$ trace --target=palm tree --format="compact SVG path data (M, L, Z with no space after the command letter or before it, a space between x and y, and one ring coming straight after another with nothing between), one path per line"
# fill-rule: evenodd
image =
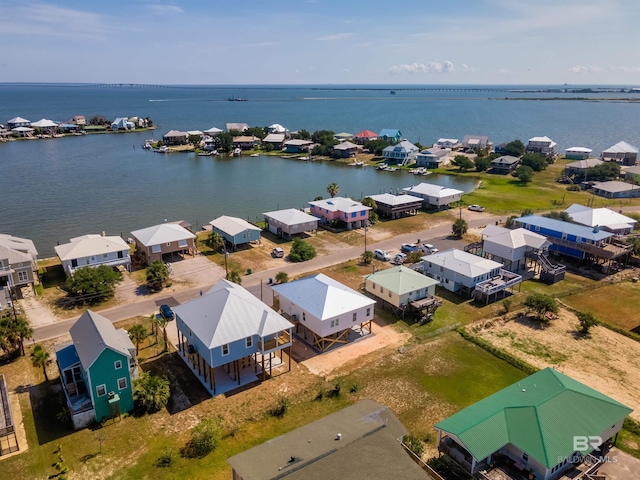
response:
M49 357L51 355L39 344L34 347L33 353L32 351L31 356L32 365L37 368L42 367L45 379L45 381L49 381L46 368L52 361Z
M24 340L32 337L33 330L26 319L20 315L16 317L10 317L0 320L0 348L8 352L13 352L18 351L20 355L25 355L24 346Z
M337 183L333 182L334 183L330 183L327 187L327 191L331 197L332 198L334 198L338 193L340 188L339 187Z
M131 340L135 343L136 347L136 355L138 354L139 348L139 343L145 339L148 335L147 329L144 325L140 324L135 324L130 328L128 333Z
M149 372L142 372L137 380L134 381L134 390L133 395L135 400L148 412L155 412L166 406L170 397L170 386L168 380L163 377L150 375Z
M242 279L239 272L235 270L231 270L228 274L227 276L227 280L231 282L235 283L239 285L242 283Z
M459 219L456 219L452 226L452 232L456 237L460 238L466 233L468 229L468 225L466 221L461 218L457 218Z
M166 328L168 323L168 319L161 315L157 315L154 321L156 326L156 336L157 338L157 331L160 327L162 329L163 333L164 350L165 352L168 348L168 344ZM156 343L157 343L157 339L156 338Z
M279 284L286 283L289 281L289 278L287 273L283 271L277 273L275 278L277 283Z

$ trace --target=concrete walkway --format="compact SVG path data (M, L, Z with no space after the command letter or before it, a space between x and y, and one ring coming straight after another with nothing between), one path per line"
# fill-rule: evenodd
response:
M598 475L605 475L607 480L640 480L640 460L614 447L607 452L608 461L598 470Z

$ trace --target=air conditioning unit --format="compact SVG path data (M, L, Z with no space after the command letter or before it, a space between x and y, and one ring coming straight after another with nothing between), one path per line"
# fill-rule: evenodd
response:
M196 353L196 350L194 346L192 345L188 345L188 352L189 354L193 354Z

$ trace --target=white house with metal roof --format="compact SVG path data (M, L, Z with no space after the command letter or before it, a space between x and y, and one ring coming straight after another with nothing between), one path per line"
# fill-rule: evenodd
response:
M434 296L436 287L440 282L436 280L404 266L400 265L392 268L386 269L370 274L365 277L365 290L376 297L398 308L405 307L415 301Z
M632 166L636 164L639 150L638 148L624 141L621 141L605 150L601 154L601 158L606 161L615 161L623 165Z
M555 149L557 143L552 140L546 136L537 136L529 139L526 149L526 153L539 153L548 157L556 158L554 157L558 155Z
M274 294L279 303L279 307L296 325L296 332L301 326L310 331L313 337L313 344L323 352L335 343L347 343L349 335L349 331L355 327L360 334L371 333L371 321L374 316L375 301L323 274L318 274L293 281L273 286Z
M253 241L260 241L260 237L261 229L245 220L237 217L225 216L221 216L216 219L209 222L212 227L213 232L219 233L224 239L228 243L233 246L234 251L238 245L246 244Z
M286 238L290 238L294 235L316 230L318 227L318 218L297 209L291 208L282 210L267 212L263 213L266 222L268 226L269 231L278 236L282 236Z
M407 140L403 140L396 144L385 147L382 151L382 155L386 161L392 161L399 165L407 165L414 162L419 152L419 148Z
M460 201L461 196L464 192L456 189L423 182L414 186L403 188L406 193L419 197L423 199L423 206L426 208L434 207L440 209L447 208L452 204Z
M510 229L494 225L489 225L482 231L482 250L483 254L493 260L503 264L504 268L512 272L517 272L526 267L526 262L527 254L544 254L548 249L551 244L545 236L522 228Z
M453 292L471 293L475 286L480 283L500 275L503 264L457 249L450 249L423 257L423 270L425 274L439 281L444 288Z
M394 219L409 215L416 214L418 210L422 207L423 198L407 194L395 195L388 193L384 193L382 194L372 195L368 196L376 202L376 210L380 216Z
M241 286L223 279L221 279L205 294L174 308L178 338L178 353L209 392L214 395L226 392L257 380L260 372L264 380L268 369L270 376L274 364L283 362L283 350L290 356L291 338L293 324L265 304Z
M177 222L169 222L130 232L136 244L136 252L141 255L146 263L150 263L157 260L162 261L164 255L185 254L195 255L196 250L195 245L195 240L196 236Z
M117 267L121 265L130 270L131 260L129 253L129 247L125 241L119 236L110 236L94 234L89 234L81 236L72 238L69 243L58 245L54 247L57 255L61 260L64 271L69 276L73 274L77 269L85 267L96 267L102 265L113 267Z
M607 208L593 208L577 204L573 204L565 210L574 222L591 227L600 227L609 232L620 235L625 235L630 233L634 228L637 221L620 213L614 211Z
M20 127L30 127L32 123L28 120L24 118L20 117L15 117L7 121L7 125L9 129L12 129Z
M567 159L580 160L584 160L588 159L592 151L593 150L585 147L570 147L565 150L565 158Z

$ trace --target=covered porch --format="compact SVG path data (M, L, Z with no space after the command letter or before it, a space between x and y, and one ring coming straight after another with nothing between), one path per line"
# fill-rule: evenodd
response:
M74 344L67 344L56 347L56 354L60 375L60 379L72 422L75 429L77 430L85 427L95 420L95 411L91 400L77 355Z
M350 327L330 335L326 336L322 336L316 333L298 320L296 315L290 315L285 312L281 312L282 315L295 325L295 333L297 338L322 353L323 353L335 346L342 345L355 341L372 333L372 320L367 321Z

